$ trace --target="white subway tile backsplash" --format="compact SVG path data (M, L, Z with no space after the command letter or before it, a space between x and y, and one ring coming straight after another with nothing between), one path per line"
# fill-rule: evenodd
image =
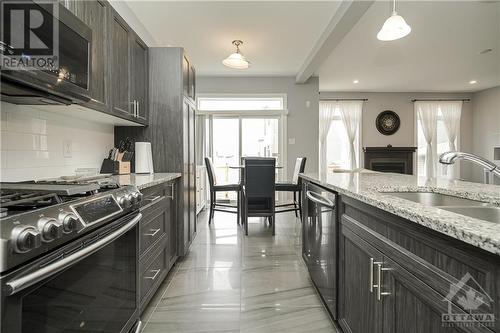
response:
M52 112L38 109L34 106L21 106L0 102L1 125L0 142L1 181L16 181L48 178L74 174L76 168L100 168L102 160L113 146L113 126L74 118L58 112ZM63 150L63 142L71 142L71 152L70 157L64 157Z

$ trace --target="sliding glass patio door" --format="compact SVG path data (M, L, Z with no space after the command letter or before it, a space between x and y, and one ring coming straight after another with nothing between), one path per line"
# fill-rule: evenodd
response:
M235 183L239 181L240 174L240 170L234 167L240 166L241 161L241 157L272 157L276 158L276 165L283 167L282 123L280 116L260 116L234 115L228 116L212 115L207 119L211 124L207 127L212 128L207 138L211 142L210 149L218 183ZM216 200L225 201L237 200L235 192L219 192ZM277 179L282 179L283 169L279 168L277 171Z

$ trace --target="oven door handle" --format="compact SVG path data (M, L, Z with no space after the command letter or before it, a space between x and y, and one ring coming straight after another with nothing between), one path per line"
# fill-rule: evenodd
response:
M100 240L58 261L43 267L38 270L16 279L14 279L6 283L6 292L7 296L15 294L69 267L91 255L116 240L134 227L142 218L142 214L140 213L119 229L106 236Z

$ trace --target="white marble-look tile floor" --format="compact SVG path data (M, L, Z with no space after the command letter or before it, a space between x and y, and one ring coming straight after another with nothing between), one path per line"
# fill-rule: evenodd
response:
M160 288L142 317L143 325L143 333L198 332L338 332L335 327L312 284L306 266L302 260L300 239L301 223L292 213L277 214L276 236L272 238L270 226L261 218L252 218L249 222L249 236L245 236L241 227L237 226L235 214L216 212L213 223L209 226L207 222L207 212L202 212L198 219L198 233L191 247L189 255L176 265Z

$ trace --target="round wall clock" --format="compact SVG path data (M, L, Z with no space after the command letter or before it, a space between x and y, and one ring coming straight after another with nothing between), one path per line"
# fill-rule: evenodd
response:
M391 135L397 132L400 126L400 119L398 115L393 111L389 110L385 110L378 115L376 119L376 127L379 132L384 135Z

